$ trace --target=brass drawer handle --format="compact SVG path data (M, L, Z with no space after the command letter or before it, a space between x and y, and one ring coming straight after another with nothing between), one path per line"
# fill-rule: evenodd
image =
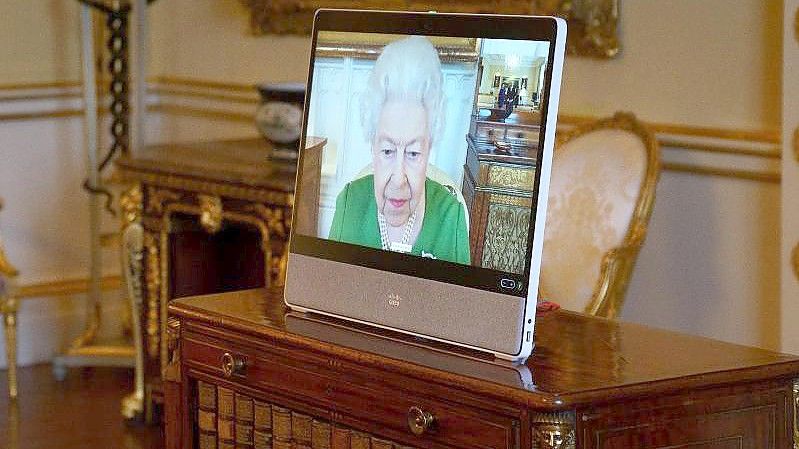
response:
M240 374L244 369L246 364L244 359L241 357L232 355L227 352L222 355L221 359L222 369L225 377L230 377L235 374Z
M421 409L420 407L414 406L409 408L407 416L407 421L409 429L412 433L418 436L434 430L436 425L436 419L434 415Z

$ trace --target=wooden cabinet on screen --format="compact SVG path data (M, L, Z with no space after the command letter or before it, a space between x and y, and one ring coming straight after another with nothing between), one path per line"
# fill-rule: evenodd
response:
M502 122L485 120L479 115L472 118L469 133L466 137L467 150L462 189L462 193L469 208L471 260L483 267L517 273L523 271L526 254L526 245L533 199L533 189L537 166L537 156L540 125L540 115L515 113Z
M176 300L170 304L169 351L165 374L167 448L225 449L229 448L280 449L418 449L691 448L789 449L793 447L799 358L766 351L560 311L538 317L535 354L522 366L495 365L478 359L476 354L455 355L419 346L398 336L283 310L280 290L252 290Z

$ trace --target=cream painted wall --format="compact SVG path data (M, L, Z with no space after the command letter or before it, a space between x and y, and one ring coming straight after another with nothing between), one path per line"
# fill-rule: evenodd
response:
M50 0L5 0L0 3L0 81L0 85L22 83L62 81L80 81L79 5L78 1Z
M783 211L781 228L782 232L781 256L782 292L781 316L783 349L788 352L799 353L799 327L796 320L799 315L799 202L796 197L799 190L799 104L796 100L799 96L799 30L795 26L799 9L799 0L784 0L785 22L784 30L783 83L785 92L783 98L783 125L782 129L783 143L783 182L782 201ZM797 258L790 261L793 254Z
M567 57L560 111L567 114L606 115L620 109L633 111L643 120L737 129L777 129L780 125L780 0L696 0L621 1L622 54L612 61ZM633 279L624 319L770 348L778 347L780 319L778 297L779 244L771 239L779 221L780 185L672 172L663 172L649 236ZM24 282L64 278L87 272L86 197L78 188L84 172L79 119L0 121L0 195L7 201L0 222L12 259L20 265ZM162 0L149 7L151 41L150 75L175 76L234 83L305 80L307 68L308 38L285 36L254 37L248 34L248 14L238 0ZM80 79L77 2L58 0L4 0L0 6L0 83L74 81ZM25 341L21 357L25 363L47 360L74 336L83 316L80 300L46 301L24 303L20 320ZM148 117L148 142L200 140L256 134L253 128L244 122L156 113ZM0 110L50 110L58 106L0 101ZM238 104L237 112L249 109Z
M28 120L0 120L0 195L6 204L0 215L0 230L9 258L21 271L19 283L26 284L88 277L88 200L81 187L85 174L82 123L79 117ZM0 115L43 112L81 107L78 98L49 98L11 101L7 96L47 93L72 93L76 89L10 90L6 88L27 84L80 82L79 5L77 1L51 0L5 0L0 5ZM49 360L61 351L80 333L85 321L85 302L81 294L66 297L26 299L21 303L19 317L19 363L25 365ZM118 335L120 326L118 319L126 305L120 298L120 292L112 291L105 294L104 324L100 332L103 338ZM104 252L107 274L118 274L118 255L112 248ZM5 367L5 342L0 335L0 367ZM115 219L106 217L106 228L111 231L117 227Z
M775 350L780 348L780 309L779 266L780 185L744 180L722 179L691 174L664 172L659 184L648 236L640 255L628 292L622 319L743 344L754 345Z
M149 9L151 44L151 73L213 80L227 82L254 83L265 81L306 81L310 43L306 37L285 36L254 37L249 34L248 17L246 10L238 0L168 0L154 3Z
M610 61L567 57L561 101L562 114L608 115L617 110L630 110L646 121L749 130L773 130L780 126L779 47L780 2L776 0L707 1L673 0L668 2L634 1L621 2L621 35L623 48L619 57ZM779 276L779 243L773 231L779 224L779 185L760 182L668 172L663 172L649 235L632 282L623 319L774 349L779 348ZM173 0L167 8L163 3L152 8L153 68L161 73L221 81L250 82L304 79L307 42L289 37L250 37L243 34L247 28L247 13L235 2L201 1ZM191 32L188 24L202 23L202 32Z
M81 187L86 171L81 122L79 118L21 121L0 121L0 193L5 203L0 215L0 230L8 256L20 271L19 284L27 284L88 277L89 246L88 197ZM86 309L81 294L66 297L25 299L21 304L19 315L19 364L30 364L48 360L61 351L78 335L85 321ZM118 290L104 293L104 325L100 332L103 338L119 334L118 318L126 304L121 300ZM119 274L119 256L114 248L107 248L103 253L105 274ZM115 218L105 215L104 226L109 232L118 228ZM0 367L5 366L4 337L0 336ZM0 111L8 106L3 104Z
M561 99L561 111L571 114L608 115L620 109L631 110L647 121L736 128L758 129L779 127L780 32L781 2L777 0L694 0L644 1L621 1L621 31L622 51L616 59L608 60L567 57ZM248 35L248 12L235 0L171 0L156 3L150 8L152 44L152 73L237 82L304 80L307 72L308 40L300 37L255 37Z
M619 109L631 110L647 121L728 128L763 129L778 129L780 117L780 0L691 0L645 1L621 1L621 40L623 47L618 58L608 61L572 57L566 59L564 81L561 96L561 110L573 114L608 115Z

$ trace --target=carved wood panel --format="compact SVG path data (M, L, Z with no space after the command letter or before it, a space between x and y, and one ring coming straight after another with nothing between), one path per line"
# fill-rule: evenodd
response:
M689 447L699 449L751 448L766 449L789 449L793 447L791 420L793 395L791 387L784 382L774 382L769 384L740 386L713 390L690 395L655 398L650 400L588 410L578 414L578 422L581 427L582 447L596 449L636 449Z

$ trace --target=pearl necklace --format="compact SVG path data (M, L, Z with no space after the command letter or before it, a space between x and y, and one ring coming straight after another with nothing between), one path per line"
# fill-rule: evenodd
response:
M409 244L417 213L415 210L409 218L404 228L402 238L400 242L390 242L388 236L387 226L384 215L379 210L377 216L381 241L382 250L389 250L397 252L407 253L411 252L412 246Z

